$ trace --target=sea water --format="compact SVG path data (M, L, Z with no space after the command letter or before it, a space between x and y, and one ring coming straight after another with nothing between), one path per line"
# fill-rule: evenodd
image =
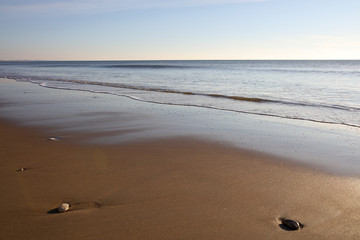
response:
M49 92L50 96L36 94L31 96L42 98L21 108L20 104L12 104L9 111L2 107L0 113L25 118L32 123L57 124L66 129L86 131L103 131L113 133L100 140L112 143L165 136L199 136L233 144L243 148L257 150L295 159L301 163L310 164L336 172L344 172L360 176L360 61L302 61L28 61L0 62L0 77L36 84L32 86ZM6 102L6 97L12 98L8 102L31 101L30 94L24 94L23 90L16 91L20 96L9 96L14 91L4 92L0 98ZM92 112L101 114L88 114Z
M70 61L35 61L13 62L0 62L0 76L35 83L45 87L63 89L70 89L103 93L126 97L139 101L176 105L192 106L284 118L351 126L360 128L360 61L328 61Z

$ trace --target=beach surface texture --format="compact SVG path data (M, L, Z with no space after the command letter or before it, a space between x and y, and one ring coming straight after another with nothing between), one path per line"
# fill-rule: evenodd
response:
M325 105L313 93L310 105L284 101L290 95L280 91L282 102L270 100L273 96L268 98L231 93L231 88L223 82L223 93L217 95L216 88L208 90L207 84L195 83L211 92L211 96L194 89L189 93L190 78L183 80L176 91L161 88L147 85L155 81L121 85L113 82L142 79L153 74L164 80L176 76L200 76L205 73L215 73L232 79L253 70L265 69L259 79L274 79L270 86L276 86L276 76L287 78L286 67L300 78L306 76L303 65L312 77L323 74L334 81L339 71L329 73L330 65L353 69L359 62L254 62L171 62L155 63L99 62L44 62L2 63L0 78L0 198L0 239L155 239L207 239L360 239L360 163L360 138L357 102L349 97L341 107L333 97L331 104ZM344 70L344 81L348 78L349 90L355 80ZM246 92L247 83L242 83L236 88ZM204 75L204 79L211 79L213 75ZM336 88L328 88L329 95ZM125 74L121 80L118 74ZM83 78L90 78L90 84Z
M37 131L20 127L1 121L0 129L1 133L0 172L2 197L0 198L1 208L0 232L3 239L356 239L360 237L359 220L360 181L356 178L334 176L302 167L286 164L284 160L262 154L189 139L173 139L111 146L97 145L70 145L63 141L53 142ZM295 219L303 224L303 228L297 231L290 231L282 226L280 219L285 217ZM70 203L70 210L64 214L53 211L63 202ZM25 171L15 171L23 167Z

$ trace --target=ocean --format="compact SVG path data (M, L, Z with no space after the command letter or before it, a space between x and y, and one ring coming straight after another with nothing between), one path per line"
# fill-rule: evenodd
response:
M134 100L162 104L188 106L259 115L321 123L343 125L360 129L360 61L350 60L284 60L220 61L208 61L22 61L0 62L0 77L29 82L48 88L85 91L107 94L130 98Z

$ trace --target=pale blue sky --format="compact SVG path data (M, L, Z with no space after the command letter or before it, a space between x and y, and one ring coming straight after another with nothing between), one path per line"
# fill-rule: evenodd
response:
M105 60L180 59L360 59L360 0L182 0L20 0L0 0L0 60L34 59L39 60Z

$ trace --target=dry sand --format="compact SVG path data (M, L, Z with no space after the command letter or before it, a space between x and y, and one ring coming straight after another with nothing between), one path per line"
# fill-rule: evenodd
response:
M284 160L258 153L191 139L171 139L111 146L95 145L79 145L69 144L65 138L58 141L47 141L47 136L38 130L19 127L5 121L0 121L0 144L1 214L0 231L1 239L200 239L360 239L360 205L360 181L356 178L333 176L304 167L291 165ZM295 219L304 224L304 228L298 231L288 231L281 228L276 218L287 217ZM71 207L69 212L58 214L51 211L63 202L69 202ZM26 168L26 171L15 171L20 168Z

